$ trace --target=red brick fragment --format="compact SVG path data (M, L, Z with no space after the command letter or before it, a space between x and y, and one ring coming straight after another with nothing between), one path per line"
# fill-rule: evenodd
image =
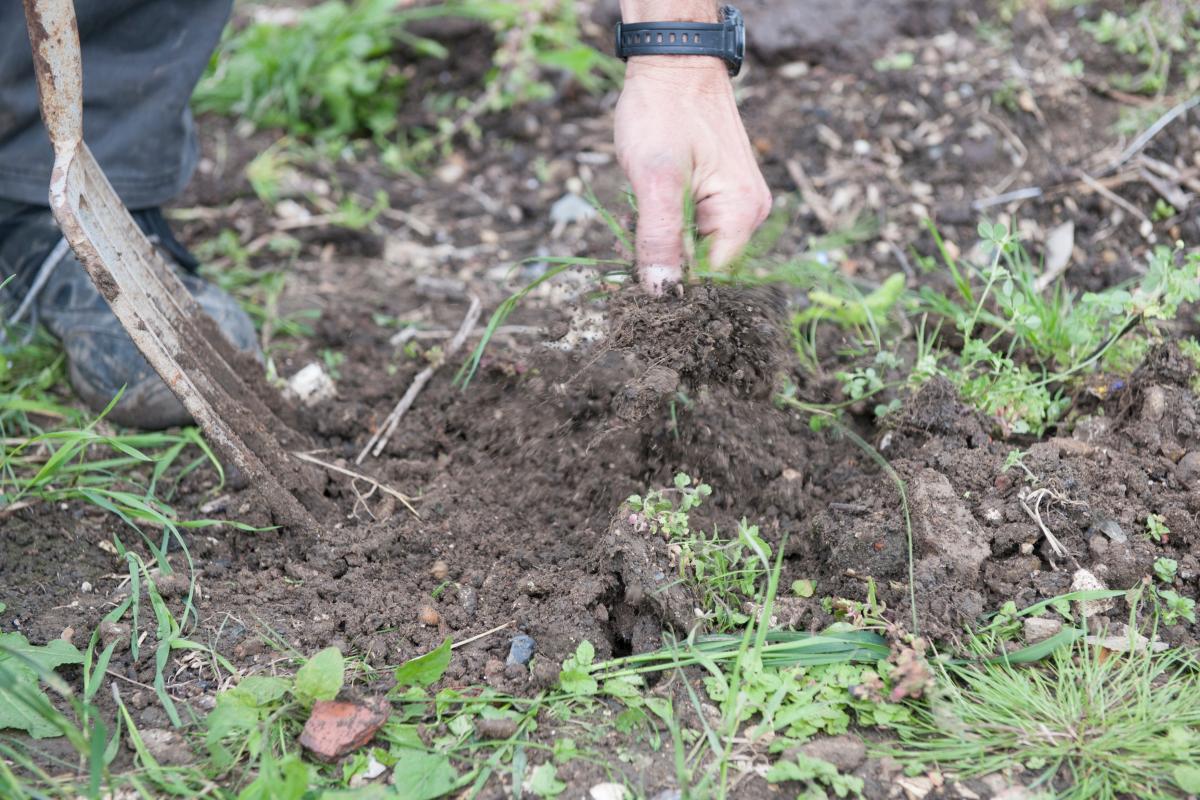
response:
M316 758L328 762L333 762L370 742L387 719L390 707L385 698L372 701L360 702L336 701L316 701L300 737L300 744Z

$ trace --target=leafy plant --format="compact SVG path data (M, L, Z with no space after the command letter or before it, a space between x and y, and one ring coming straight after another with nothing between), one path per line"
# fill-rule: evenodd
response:
M676 475L673 490L654 490L628 498L627 505L637 516L636 525L644 525L653 533L662 535L670 544L678 565L680 577L699 595L702 610L712 618L720 630L744 625L750 617L743 609L744 605L761 602L762 580L767 572L771 549L761 538L758 527L750 524L744 518L739 524L736 539L725 541L715 531L710 535L691 529L690 515L711 493L711 487L703 483L694 483L691 477L683 473Z
M1196 620L1195 609L1196 601L1170 590L1159 589L1156 594L1162 605L1161 610L1163 624L1173 625L1182 620L1195 624Z
M1162 514L1152 513L1147 516L1146 521L1146 525L1147 535L1156 542L1163 542L1170 532L1170 528L1166 525L1165 519Z
M1157 1L1135 4L1126 11L1104 10L1096 20L1083 20L1080 26L1098 42L1111 46L1116 52L1133 58L1142 69L1137 73L1116 73L1109 78L1117 89L1153 95L1161 94L1169 90L1172 77L1177 74L1181 80L1180 90L1193 91L1200 86L1200 57L1197 53L1197 45L1200 41L1200 12L1194 4Z
M0 729L14 729L24 731L36 739L63 735L63 730L44 714L43 710L50 700L38 686L41 675L49 673L62 666L83 663L83 655L69 641L55 640L41 646L31 645L23 634L14 633L0 633Z
M806 785L799 798L828 797L823 789L831 790L836 797L860 796L865 782L860 778L840 774L834 765L826 761L798 753L789 760L777 762L768 771L765 777L768 782L799 781Z
M340 0L329 0L299 13L286 23L261 21L226 36L192 98L196 110L233 114L253 122L258 127L281 127L301 137L335 138L363 133L382 137L394 131L405 79L390 55L398 38L407 38L402 24L418 15L414 10L400 11L391 0L359 0L348 5ZM419 42L427 52L444 53L439 47Z
M1153 570L1158 580L1166 584L1170 584L1174 582L1177 573L1178 563L1175 559L1160 557L1153 563Z

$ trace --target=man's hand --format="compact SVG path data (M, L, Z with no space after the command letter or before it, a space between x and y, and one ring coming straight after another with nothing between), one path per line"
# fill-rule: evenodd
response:
M759 169L736 106L726 66L719 59L701 56L642 56L629 59L624 88L616 108L615 139L618 160L629 179L637 201L636 260L642 285L653 294L661 294L667 285L682 281L683 258L684 192L691 191L696 203L696 225L701 236L711 236L710 261L717 268L735 259L770 211L772 197ZM625 0L622 4L625 21L716 21L715 3L708 0L659 1Z

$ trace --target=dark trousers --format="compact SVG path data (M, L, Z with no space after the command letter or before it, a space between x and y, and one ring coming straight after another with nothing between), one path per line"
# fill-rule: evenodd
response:
M125 204L133 209L161 205L183 190L195 167L199 151L188 105L190 96L205 68L231 10L232 0L75 0L81 39L84 86L84 137ZM53 155L39 113L31 52L21 0L0 0L0 199L46 205Z

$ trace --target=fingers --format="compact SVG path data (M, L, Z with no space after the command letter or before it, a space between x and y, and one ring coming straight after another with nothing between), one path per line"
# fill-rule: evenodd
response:
M765 221L771 210L771 194L761 177L758 182L750 183L701 199L697 206L696 215L698 231L702 236L710 236L709 261L713 268L724 268L741 254L756 229Z
M681 281L684 256L683 244L685 175L680 167L669 161L661 161L640 168L635 166L630 171L630 179L637 202L638 214L635 242L635 255L640 281L645 290L654 295L661 295L668 286Z

